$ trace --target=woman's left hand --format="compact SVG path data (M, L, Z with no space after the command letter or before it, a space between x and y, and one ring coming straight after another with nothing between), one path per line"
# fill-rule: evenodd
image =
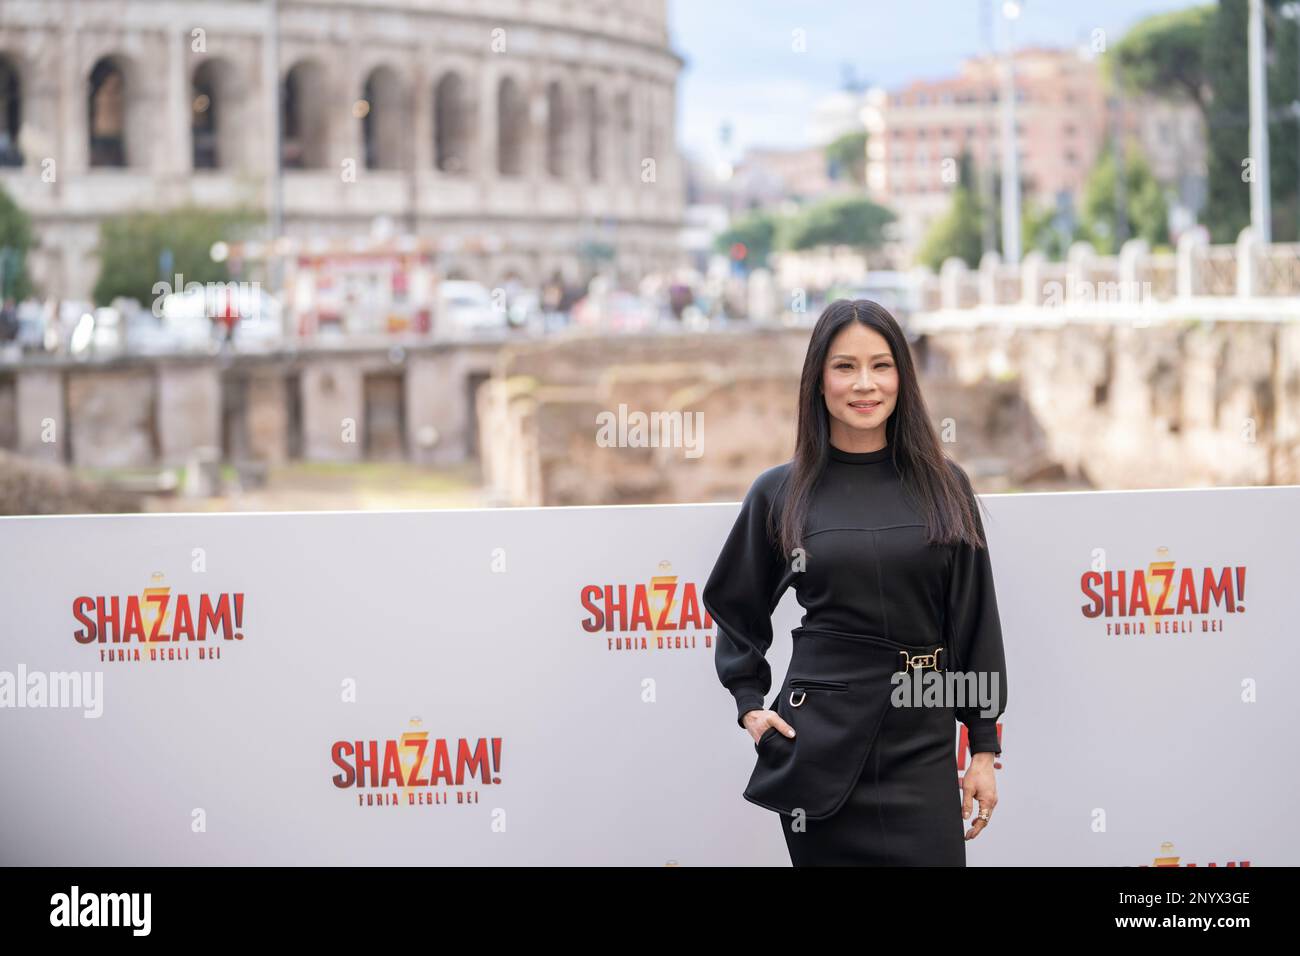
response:
M972 826L965 834L966 841L975 838L991 821L980 817L991 818L991 813L997 802L997 796L994 766L994 754L990 752L980 752L972 756L970 764L962 779L963 802L962 811L963 819L969 819L972 811L972 799L978 803L979 813Z

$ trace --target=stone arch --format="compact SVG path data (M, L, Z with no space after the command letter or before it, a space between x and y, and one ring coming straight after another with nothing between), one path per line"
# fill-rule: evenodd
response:
M586 134L584 157L584 171L591 182L598 182L602 180L603 146L606 134L604 108L599 92L595 84L589 84L583 89L582 100L583 124Z
M504 77L499 81L497 95L497 171L501 176L518 177L524 174L524 159L528 136L529 111L526 97L518 82L512 77Z
M326 73L322 65L314 59L300 59L285 72L282 84L281 109L281 149L283 167L290 169L322 169L327 165L329 119L326 104L328 96Z
M407 132L410 127L406 91L402 80L394 68L387 66L378 66L369 73L364 83L359 107L363 150L366 169L393 170L408 168Z
M657 121L657 90L655 86L647 84L642 93L643 100L645 107L641 114L643 118L642 132L644 147L643 158L653 158L659 161L658 152L660 144L660 138Z
M24 160L21 150L21 141L23 118L23 95L22 74L18 61L6 53L0 51L0 167L22 167Z
M95 168L127 167L134 157L133 152L142 146L132 138L132 98L136 96L130 64L126 58L116 53L98 58L89 72L87 82L87 98L88 166Z
M238 105L233 66L224 58L207 58L198 64L191 74L191 143L192 165L194 169L219 169L231 167L240 152L240 125L237 118Z
M615 127L617 180L624 183L635 174L637 167L630 91L625 88L616 94L613 115Z
M569 97L562 83L557 80L547 84L546 89L547 122L546 133L546 169L549 175L555 178L565 179L570 171L570 144L572 137L572 111L569 101Z
M468 173L469 157L473 126L473 112L469 100L465 82L458 71L449 71L437 81L434 90L434 153L435 169L454 176Z

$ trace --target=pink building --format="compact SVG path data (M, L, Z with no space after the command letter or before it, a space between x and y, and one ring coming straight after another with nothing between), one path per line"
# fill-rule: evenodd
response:
M999 58L979 57L965 61L957 77L915 82L895 91L873 90L863 116L869 132L867 182L871 198L891 207L899 217L898 252L908 260L931 224L948 210L960 153L968 149L977 168L996 172L1000 167L1002 71ZM1020 50L1015 57L1017 147L1025 201L1054 206L1063 193L1077 200L1105 139L1109 117L1098 62L1081 57L1075 50L1031 49Z

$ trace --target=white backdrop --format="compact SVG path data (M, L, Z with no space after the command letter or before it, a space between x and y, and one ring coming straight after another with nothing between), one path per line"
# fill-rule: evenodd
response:
M0 519L0 697L7 677L10 696L0 714L0 864L789 864L777 817L740 797L756 755L713 668L713 629L681 617L702 586L737 512L737 504L456 511L34 517ZM970 864L1151 865L1158 856L1203 866L1300 864L1295 736L1300 701L1291 677L1300 672L1295 616L1300 560L1300 487L983 496L1007 650L1009 707L1003 718L995 821L967 850ZM1102 566L1126 578L1172 566L1175 596L1187 568L1199 599L1206 571L1228 574L1233 606L1159 617L1193 627L1189 633L1153 633L1154 616L1087 617L1083 575ZM447 741L452 774L463 746L487 759L451 785L338 787L335 742L375 741L382 773L386 739L406 764L417 748L412 732ZM169 605L157 633L177 633L185 660L101 661L101 651L143 644L80 643L77 599L118 598L123 622L133 594L146 612L166 593ZM102 717L86 718L82 709L12 706L22 672L103 672ZM185 639L177 602L227 597L232 638ZM801 610L789 592L774 616L773 687L779 686ZM628 621L589 631L606 589L626 588ZM638 584L649 595L650 629L631 623ZM1122 622L1145 625L1147 634L1107 634ZM365 796L383 793L401 802L364 806ZM220 647L220 657L199 660L198 647ZM659 618L670 584L674 604ZM630 634L646 646L618 647Z

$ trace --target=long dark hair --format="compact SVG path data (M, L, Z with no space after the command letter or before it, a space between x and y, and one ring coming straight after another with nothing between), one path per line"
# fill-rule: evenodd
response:
M931 544L950 544L963 541L981 549L986 545L962 483L950 468L922 396L907 341L893 314L875 301L839 299L829 303L812 330L801 376L795 454L785 480L779 519L769 512L769 527L787 559L801 544L812 492L825 469L829 454L829 413L820 389L827 355L834 337L851 321L857 321L879 333L887 340L898 370L899 386L895 408L886 422L886 440L904 489L924 517Z

